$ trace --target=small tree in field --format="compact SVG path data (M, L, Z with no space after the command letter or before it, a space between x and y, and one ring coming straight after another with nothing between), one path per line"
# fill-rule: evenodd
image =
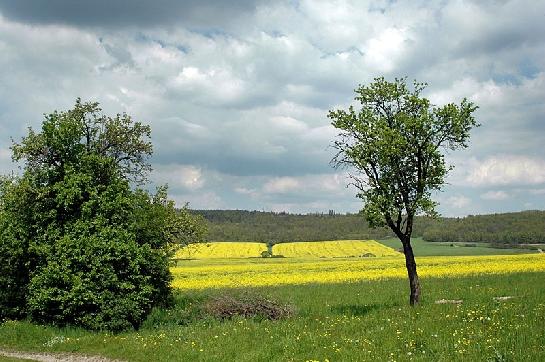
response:
M155 194L133 187L145 181L150 166L147 160L152 152L149 127L133 120L126 114L109 117L102 115L97 103L82 103L78 100L72 110L47 114L40 131L29 130L28 135L12 147L14 160L23 162L22 176L3 178L0 183L0 318L30 318L35 321L63 325L71 324L97 330L104 329L116 331L139 326L153 307L168 302L171 296L169 262L174 245L200 240L204 230L200 221L189 214L186 209L176 210L173 202L168 200L165 187L160 187Z
M478 125L472 114L478 107L466 99L458 105L452 103L439 107L432 106L428 99L420 96L426 85L415 82L412 91L407 87L405 79L397 79L391 83L382 78L376 78L369 86L360 85L355 91L355 100L361 104L361 109L357 110L351 105L348 110L333 110L328 114L333 126L340 131L333 145L338 151L332 162L335 167L345 166L356 171L350 174L353 184L359 191L357 195L364 203L363 212L371 227L388 226L400 240L403 246L410 285L410 305L418 304L420 296L420 287L414 255L411 244L414 217L419 214L434 216L436 203L432 200L432 193L441 189L450 168L445 165L443 150L454 150L467 147L471 129Z

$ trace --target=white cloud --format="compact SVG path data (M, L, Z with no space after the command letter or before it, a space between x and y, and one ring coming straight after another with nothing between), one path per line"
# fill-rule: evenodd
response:
M302 136L304 139L308 139L317 144L322 145L329 145L335 138L338 132L332 125L325 125L327 126L316 127L309 130Z
M488 158L482 161L475 161L468 173L465 180L469 185L476 186L507 185L531 185L545 183L545 160L537 159L524 156L502 155L504 156L496 156Z
M251 188L241 187L240 186L234 188L234 191L239 194L251 196L249 197L253 198L257 198L262 194L255 189Z
M353 190L347 188L349 181L348 176L343 173L335 173L331 174L321 174L307 175L295 177L281 177L268 180L263 186L263 193L286 193L311 195L315 194L332 195L341 195L354 194Z
M501 82L491 79L485 79L481 80L477 79L478 75L468 76L455 80L447 87L438 89L437 86L428 96L433 103L439 105L451 102L458 102L465 97L473 101L488 113L499 117L506 110L510 111L509 116L513 116L512 110L519 110L519 107L524 105L533 107L528 111L533 111L535 106L541 110L545 109L537 101L545 96L545 72L540 72L531 78L524 77L518 82ZM492 120L485 120L491 122L498 122L497 118Z
M407 40L406 29L388 28L383 31L375 38L369 39L364 49L364 58L369 65L381 72L389 72L393 70L399 57L403 54L405 41Z
M266 182L263 187L263 191L267 193L280 193L280 194L294 191L299 189L301 185L299 181L293 177L278 177L280 178L275 178Z
M272 117L270 121L273 126L282 130L292 133L296 133L300 134L308 129L308 126L303 122L291 117L287 116L276 116Z
M454 196L447 198L445 207L446 206L451 206L451 207L459 209L466 208L471 204L471 199L465 196L461 195L456 195L458 196Z
M176 193L170 193L169 197L173 199L178 207L182 206L186 203L189 203L189 206L194 209L220 209L228 207L224 203L221 197L214 192L208 191L207 192L191 193L178 194Z
M155 181L159 183L165 183L173 187L181 187L184 189L194 191L201 189L205 183L205 178L201 169L201 168L191 165L184 165L171 164L167 165L162 165L155 168L152 176Z
M188 96L193 98L200 103L211 106L225 105L238 102L246 95L245 82L227 69L223 68L214 68L204 71L196 67L191 66L183 68L181 72L176 76L171 84L173 90L182 94L180 95Z
M534 195L545 195L545 188L542 188L538 189L530 189L529 192Z
M510 196L507 192L503 191L489 191L479 196L483 199L488 200L493 200L497 201L504 200L510 197Z
M6 161L11 159L11 151L8 149L0 148L0 161Z

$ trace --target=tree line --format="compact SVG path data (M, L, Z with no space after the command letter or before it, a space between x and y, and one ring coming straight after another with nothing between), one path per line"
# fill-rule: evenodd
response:
M545 243L545 211L532 210L519 212L485 215L472 215L462 218L442 218L423 231L422 235L425 240L443 242L482 242L508 244L522 244Z
M192 210L192 212L205 218L208 225L207 241L261 241L271 243L277 243L295 241L313 241L347 239L380 239L396 237L388 227L372 229L360 214L297 214L239 210ZM471 215L459 218L435 217L416 217L413 236L432 242L482 242L508 244L545 243L545 211L534 210L518 212L484 215Z

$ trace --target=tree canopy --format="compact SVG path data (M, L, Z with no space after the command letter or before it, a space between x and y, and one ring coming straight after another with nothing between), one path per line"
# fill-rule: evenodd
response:
M358 190L357 196L363 200L363 213L372 226L388 226L402 242L411 286L411 304L417 303L420 290L410 239L413 229L414 217L419 214L435 215L436 202L432 200L433 192L440 190L450 169L445 163L442 151L467 148L471 129L478 125L472 114L478 107L464 98L459 105L452 103L437 107L421 95L427 84L414 82L412 91L407 85L405 79L396 79L392 82L377 77L369 86L361 85L355 91L355 100L362 106L357 111L353 105L346 110L331 110L328 115L333 126L340 131L333 145L338 152L332 163L338 167L348 167L353 184Z
M40 177L59 177L72 167L80 165L88 157L101 158L103 162L111 163L113 167L110 171L114 171L123 178L143 184L151 168L148 159L152 154L153 148L150 140L151 130L150 126L132 120L130 116L124 113L111 117L102 114L98 103L94 102L82 103L78 97L74 109L62 112L56 111L45 116L41 132L36 132L30 128L26 137L12 146L13 156L14 161L24 161L26 170Z

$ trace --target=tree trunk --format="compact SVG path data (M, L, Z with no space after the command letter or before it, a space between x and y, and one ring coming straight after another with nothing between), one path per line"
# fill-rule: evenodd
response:
M414 254L410 242L410 237L405 237L402 241L408 275L410 286L410 305L413 306L419 303L420 299L420 286Z

